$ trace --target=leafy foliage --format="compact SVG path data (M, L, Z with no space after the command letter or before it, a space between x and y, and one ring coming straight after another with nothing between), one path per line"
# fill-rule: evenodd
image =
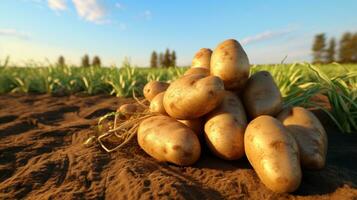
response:
M100 67L96 66L84 67L57 66L59 65L44 67L35 66L23 67L8 67L8 61L0 62L0 94L9 93L42 93L68 95L66 94L82 93L90 95L103 94L108 94L123 97L131 97L134 92L136 96L142 96L142 89L147 82L153 80L165 81L170 82L183 74L188 69L184 67L168 68L146 68L132 67L129 62L125 62L121 68L113 67ZM284 99L285 106L300 105L306 107L320 107L326 111L335 122L340 129L346 132L352 132L357 130L357 65L340 65L335 63L327 65L314 65L301 63L303 64L298 64L286 65L282 64L276 65L260 65L252 66L251 73L255 73L257 71L266 70L271 73L280 89ZM330 111L318 105L311 103L311 98L318 94L326 95L331 105Z

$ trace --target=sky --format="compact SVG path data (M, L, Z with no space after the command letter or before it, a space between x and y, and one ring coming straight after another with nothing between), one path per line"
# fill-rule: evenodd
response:
M311 61L311 45L315 34L324 32L328 38L334 37L339 38L344 31L357 31L357 0L269 0L204 0L174 0L168 1L158 0L0 0L0 61L9 56L12 64L23 65L31 61L45 64L56 62L59 55L63 55L68 63L78 65L82 56L88 53L91 57L99 55L104 65L120 65L126 59L136 66L149 66L151 51L164 52L167 47L176 51L178 65L185 66L189 65L195 53L201 48L209 48L213 49L222 41L232 38L239 41L247 53L251 64L279 63L286 58L285 62Z

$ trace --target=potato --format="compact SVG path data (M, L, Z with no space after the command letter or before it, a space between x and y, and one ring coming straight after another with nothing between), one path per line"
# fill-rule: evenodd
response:
M209 76L210 74L210 73L209 69L201 67L194 67L196 68L191 68L187 70L184 74L184 75L197 74L204 74L202 75Z
M222 93L223 95L224 87L222 80L215 76L205 76L201 74L194 74L190 75L184 76L171 83L164 95L164 101L163 101L166 112L171 116L177 119L195 119L200 117L206 114L211 111L218 106L221 102L223 98Z
M198 67L210 69L210 62L211 58L212 50L208 48L201 48L195 55L192 61L192 66L190 67L194 68Z
M136 111L137 113L138 107L136 104L124 104L120 106L117 110L117 112L119 112L123 115L128 118L129 117L135 113Z
M178 165L183 166L192 165L199 159L201 151L201 147L197 135L189 128L180 122L174 119L167 116L155 116L144 120L140 123L137 134L138 142L141 148L148 154L159 161L169 162Z
M143 93L145 98L149 101L150 101L158 94L165 91L168 88L169 84L164 82L156 81L150 81L144 86Z
M206 142L211 151L217 156L223 159L228 160L233 160L238 159L244 156L244 133L247 123L246 115L242 104L239 98L233 92L225 91L224 96L223 103L217 108L208 114L204 129L205 129L205 134L204 134Z
M289 132L287 128L278 120L268 115L263 115L258 117L249 123L246 129L244 139L246 156L256 172L258 176L265 186L276 192L293 192L298 188L301 182L302 175L301 171L298 146L293 136Z
M201 135L202 135L203 129L203 125L204 123L202 119L200 118L196 118L198 119L186 120L177 120L180 122L184 124L192 130L193 130L198 137Z
M296 140L300 150L300 158L301 164L303 168L314 169L319 169L323 168L325 164L327 151L328 141L326 133L322 125L313 113L301 107L295 107L289 108L283 110L277 117L287 128Z
M211 74L219 77L223 80L225 88L229 90L239 90L243 88L249 76L250 64L247 56L241 45L237 41L233 39L229 39L219 44L213 52L211 59L211 64L210 71L211 69Z
M162 92L158 94L151 100L149 110L151 111L149 112L155 113L159 113L164 115L168 115L167 114L164 107L163 103L163 99L164 95L165 92Z
M245 87L243 94L243 102L245 106L246 110L248 114L251 118L255 118L261 115L269 115L274 116L280 112L282 108L283 104L282 98L281 94L270 73L266 71L261 71L252 75L249 79Z

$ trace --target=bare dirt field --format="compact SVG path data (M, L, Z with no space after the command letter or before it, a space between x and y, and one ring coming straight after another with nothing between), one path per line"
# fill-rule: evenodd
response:
M332 123L322 113L317 113L324 125L328 134L329 143L327 161L327 165L322 171L312 171L304 170L302 183L298 191L292 194L277 194L270 191L262 184L246 159L231 162L220 160L209 153L207 149L203 149L202 157L195 165L188 167L181 167L156 161L147 155L137 144L136 139L119 151L109 154L105 152L97 145L86 147L82 144L88 137L94 133L94 126L100 116L115 110L120 104L133 100L104 96L96 96L84 97L76 96L54 97L47 95L1 95L0 100L0 199L352 199L357 200L357 134L345 134L339 133Z

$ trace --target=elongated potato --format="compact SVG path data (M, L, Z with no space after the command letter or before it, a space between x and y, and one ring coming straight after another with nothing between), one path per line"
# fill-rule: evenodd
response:
M169 162L178 165L185 166L194 164L200 157L201 149L198 137L196 135L192 130L180 122L174 119L167 116L155 116L144 120L140 123L137 134L138 142L141 148L148 154L159 161Z
M187 70L184 74L184 75L197 74L202 74L206 76L209 76L210 74L210 73L209 69L200 67L194 67L196 68L191 68Z
M164 95L164 106L167 113L171 116L177 119L195 119L200 117L206 114L211 111L218 106L221 102L223 98L222 93L223 95L224 87L223 83L217 76L205 76L201 74L195 74L191 75L184 76L171 83Z
M313 113L301 107L295 107L289 108L283 110L277 117L287 128L296 140L300 150L300 158L301 164L303 168L314 169L319 169L323 168L325 164L327 151L328 141L326 133L322 125Z
M213 153L217 156L223 159L228 160L233 160L238 159L244 156L244 134L247 123L246 115L242 104L239 98L233 93L225 90L224 96L223 103L217 108L207 115L207 120L205 124L205 139L208 146Z
M299 157L299 151L298 146L294 138L280 121L268 115L262 115L250 122L247 127L244 138L246 156L256 172L258 176L265 186L276 192L294 192L300 185L302 176Z
M149 110L151 111L149 112L155 113L159 113L164 115L168 115L167 114L164 107L163 103L163 99L164 95L165 92L162 92L158 94L151 100Z
M168 88L169 84L164 82L156 81L150 81L144 86L143 93L145 98L150 101L158 94L165 91Z
M200 118L196 118L198 119L186 120L177 120L180 122L184 124L195 132L198 137L200 137L201 134L202 136L203 130L203 125L204 123L202 119Z
M212 50L208 48L201 48L195 55L192 61L192 68L198 67L210 69L210 62L211 58Z
M241 90L244 86L249 76L250 64L247 55L243 49L239 42L233 39L229 39L219 44L213 52L211 59L211 74L219 77L223 80L225 88L231 90Z
M273 78L268 71L261 71L252 75L249 79L244 90L243 99L246 110L248 114L251 118L255 118L261 115L269 115L274 116L280 112L282 108L283 104L282 97L279 89L275 83Z

